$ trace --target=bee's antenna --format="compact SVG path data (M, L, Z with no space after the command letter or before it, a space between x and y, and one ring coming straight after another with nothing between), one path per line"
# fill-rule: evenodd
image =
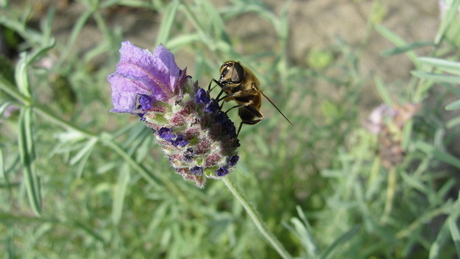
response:
M273 101L271 101L271 99L266 96L261 90L258 91L274 106L277 110L291 125L292 126L294 126L290 120L283 114L279 108L275 105Z

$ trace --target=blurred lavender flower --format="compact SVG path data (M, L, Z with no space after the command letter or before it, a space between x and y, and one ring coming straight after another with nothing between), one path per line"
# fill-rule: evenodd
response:
M397 115L397 111L391 107L385 104L381 104L373 110L366 121L363 121L363 124L366 129L373 134L377 134L382 131L382 129L385 125L385 119L391 119Z
M114 108L110 111L120 113L129 113L138 115L145 124L154 130L157 141L162 147L175 171L186 179L195 181L196 185L202 188L207 178L213 178L218 179L232 171L239 158L236 150L239 145L236 135L236 129L226 114L221 111L215 100L210 98L206 91L198 87L197 82L193 83L191 77L186 75L186 70L180 70L176 64L172 53L161 45L152 53L147 50L140 49L129 42L123 42L120 50L121 58L116 71L107 77L112 89L112 100Z
M405 125L415 114L422 106L419 104L408 103L402 106L395 104L393 108L385 104L382 104L373 110L367 120L363 122L364 127L371 133L378 136L379 153L383 166L387 168L390 168L402 163L405 155L405 150L402 149L401 145L404 136L403 129Z

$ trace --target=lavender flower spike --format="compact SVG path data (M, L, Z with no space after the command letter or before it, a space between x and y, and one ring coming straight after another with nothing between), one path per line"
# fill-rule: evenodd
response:
M179 69L175 62L173 54L161 45L152 53L141 49L128 42L123 42L120 50L121 58L116 71L107 78L112 88L112 101L114 108L110 111L120 113L131 113L139 116L146 126L153 129L157 141L162 147L176 173L181 174L184 179L193 180L198 187L203 187L207 178L219 179L233 170L239 158L236 150L239 145L236 135L235 126L204 89L199 88L197 82L193 83L191 77L186 75L186 71Z

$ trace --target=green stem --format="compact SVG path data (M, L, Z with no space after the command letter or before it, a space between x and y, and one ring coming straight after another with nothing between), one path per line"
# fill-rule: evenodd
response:
M29 97L26 96L19 92L16 87L2 76L0 76L0 90L2 90L4 91L11 96L22 103L26 106L30 105L30 101Z
M250 204L240 188L236 186L234 182L228 177L224 177L222 180L235 197L237 198L251 218L258 229L273 247L279 254L283 258L293 258L280 242L273 234L264 223L261 218L254 206Z

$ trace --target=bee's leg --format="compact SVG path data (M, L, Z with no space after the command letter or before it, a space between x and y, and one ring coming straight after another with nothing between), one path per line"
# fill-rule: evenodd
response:
M208 87L208 92L207 90L208 96L210 93L217 85L221 87L221 90L215 99L217 103L218 103L228 97L228 96L221 98L220 97L224 92L224 88L225 88L220 82L215 79L212 79L209 84ZM225 101L220 104L219 109L223 109L222 108ZM211 85L214 81L216 84L211 89Z
M241 130L243 123L241 120L236 136L235 139L238 139L239 134Z
M216 99L219 102L225 99L232 98L236 97L241 96L242 91L237 91L231 94L226 95L222 97L219 96L224 92L225 92L225 88L223 88L221 92Z
M236 97L241 95L241 91L238 91L234 93L221 97L222 94L225 93L225 88L222 88L221 92L220 92L216 98L217 103L221 102L221 103L219 107L221 110L223 106L226 101L229 101L228 97L229 98L230 98ZM231 109L239 107L243 107L241 106L237 106L230 108ZM229 99L231 100L233 99ZM244 104L243 106L245 106Z
M218 103L228 97L228 95L221 98L219 97L224 93L224 89L222 89L216 98L217 103ZM221 109L222 107L224 102L223 101L220 107Z
M226 114L231 110L236 108L249 107L251 107L248 105L252 104L252 101L250 101L250 102L242 104L236 105L228 109L225 113Z
M221 88L225 88L224 87L220 82L215 79L212 79L209 84L208 87L208 91L206 92L210 93L217 85L221 87ZM217 84L215 85L211 88L211 86L213 82Z
M218 82L214 79L212 79L209 84L208 87L207 93L209 94L216 86L216 85L211 88L212 83L215 82L217 83Z

